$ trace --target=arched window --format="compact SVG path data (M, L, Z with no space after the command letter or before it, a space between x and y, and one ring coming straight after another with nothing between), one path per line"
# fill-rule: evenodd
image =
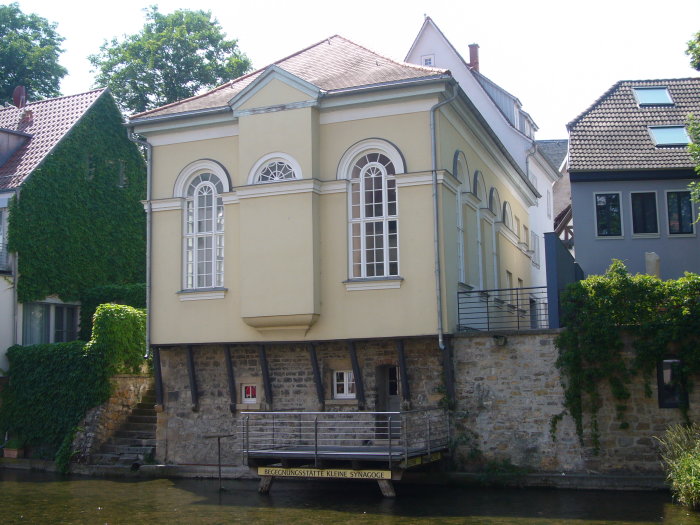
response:
M457 259L458 281L462 283L466 283L466 265L464 249L464 239L465 235L464 220L464 211L462 194L470 190L468 177L469 171L465 155L460 151L456 151L454 155L453 164L453 172L455 177L459 183L456 194L456 212L457 246Z
M175 183L173 196L184 199L183 220L183 289L192 290L223 287L224 271L224 209L221 195L230 191L230 179L224 167L218 162L208 159L200 159L188 165L180 172Z
M184 251L185 262L184 275L184 289L194 289L223 287L224 263L224 209L221 194L223 190L223 185L220 179L213 174L204 172L196 175L188 185L185 202Z
M514 231L514 227L512 211L510 204L507 201L503 203L503 213L502 220L505 225L512 231Z
M483 178L483 174L478 170L476 170L473 177L474 179L472 190L473 193L476 197L482 203L481 205L483 208L486 204L486 189L485 184Z
M490 191L489 203L489 207L490 211L494 214L496 221L500 220L500 217L502 209L501 200L498 191L495 187L492 187Z
M301 179L301 168L297 161L292 157L283 153L278 152L266 155L258 160L253 167L249 175L248 180L248 184L270 183Z
M350 180L350 222L351 252L351 277L358 278L399 276L397 195L394 164L385 154L377 152L368 152L360 155L352 166Z

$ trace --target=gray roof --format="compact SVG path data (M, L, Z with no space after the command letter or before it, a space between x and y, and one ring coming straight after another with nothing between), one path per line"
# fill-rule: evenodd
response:
M378 54L340 36L335 35L274 63L278 67L300 78L326 92L340 91L355 87L379 85L402 81L442 76L450 73L448 70L433 67L421 66L395 61ZM222 85L209 92L132 116L132 119L148 118L225 107L231 99L249 85L266 70L263 68Z
M554 169L558 171L567 153L568 147L568 139L554 139L552 140L539 140L535 141L538 149Z
M674 169L692 168L694 164L685 146L656 146L649 133L649 126L685 125L689 114L700 115L700 78L684 78L680 79L628 80L616 83L586 110L567 125L569 132L569 171L596 171ZM663 105L639 106L632 90L636 87L667 87L674 105Z

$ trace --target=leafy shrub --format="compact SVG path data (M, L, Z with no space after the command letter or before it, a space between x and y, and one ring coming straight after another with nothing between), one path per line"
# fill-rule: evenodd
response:
M678 502L691 508L700 508L700 428L697 424L687 425L676 424L669 427L662 438L657 438L661 446L661 453L667 474L667 479L674 497Z
M80 297L81 306L80 311L81 320L80 338L86 341L90 339L92 331L92 322L95 312L100 304L109 303L113 303L131 306L137 308L146 308L146 287L145 283L138 283L134 284L113 284L94 287L84 291Z
M146 326L146 315L144 311L126 305L108 304L101 304L96 310L93 321L93 334L92 339L88 345L88 352L104 354L106 361L106 365L111 373L138 373L143 363L146 350L145 332Z

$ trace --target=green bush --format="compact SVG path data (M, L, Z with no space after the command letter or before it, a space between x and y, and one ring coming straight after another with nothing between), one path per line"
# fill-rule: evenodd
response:
M143 365L146 348L145 332L146 328L146 315L144 311L126 305L108 304L103 304L97 307L93 320L93 335L88 347L88 352L96 353L105 355L107 367L111 373L138 373Z
M86 341L90 339L92 331L92 320L98 305L106 303L113 303L131 306L137 308L146 308L146 287L145 283L139 283L135 284L113 284L94 287L84 291L80 296L80 300L81 306L80 311L81 321L80 338Z
M661 448L661 453L667 474L667 478L675 499L680 503L691 508L696 509L700 507L700 428L697 424L687 425L676 424L669 427L662 438L658 438Z

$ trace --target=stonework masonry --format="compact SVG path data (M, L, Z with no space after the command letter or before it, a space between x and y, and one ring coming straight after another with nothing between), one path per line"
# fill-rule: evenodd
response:
M453 428L454 458L458 468L469 469L489 461L507 462L530 469L534 472L659 473L661 469L654 437L661 435L669 424L683 421L679 409L658 409L655 381L651 398L645 396L642 380L638 379L631 385L627 414L628 428L623 429L616 419L615 403L605 388L601 389L604 401L599 413L601 452L594 455L589 434L584 435L584 446L580 444L572 419L566 416L558 423L555 440L550 431L552 418L562 412L564 393L556 363L555 331L534 331L527 333L505 333L505 344L501 344L490 334L459 334L451 339L455 384ZM217 461L216 435L232 435L222 439L222 464L242 465L241 443L236 435L245 410L358 410L357 400L332 400L332 371L352 369L347 342L317 343L316 350L325 395L323 404L318 400L308 349L305 344L268 344L266 348L272 395L271 400L265 398L257 345L232 345L231 352L238 402L231 411L224 346L218 345L192 347L199 405L193 407L185 347L163 347L160 351L163 386L163 410L158 415L156 459L160 463L212 465ZM442 363L436 337L404 340L410 401L402 403L404 409L438 406L444 398ZM399 364L395 340L356 341L357 355L365 386L366 410L378 410L377 375L381 366ZM255 404L243 404L241 388L245 384L256 385L257 397ZM691 393L691 417L699 415L700 395Z
M113 393L107 402L90 410L79 426L79 430L74 437L72 449L76 453L72 460L79 463L87 462L90 455L97 452L100 448L122 425L127 419L132 410L148 390L153 387L153 380L152 376L130 375L119 375L112 377Z

